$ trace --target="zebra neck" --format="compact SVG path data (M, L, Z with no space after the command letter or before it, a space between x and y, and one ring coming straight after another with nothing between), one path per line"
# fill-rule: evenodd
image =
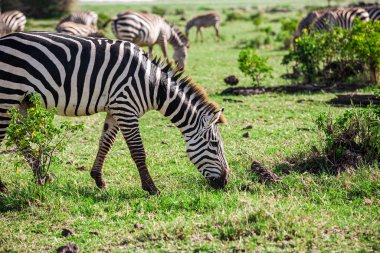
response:
M184 45L182 41L181 40L180 36L176 33L174 29L171 29L171 35L168 41L173 47L174 49L178 49L184 47Z
M161 81L159 85L155 87L155 92L157 95L154 102L154 108L171 121L181 131L184 136L188 135L191 136L198 128L200 120L210 109L199 95L195 93L191 88L186 86L182 80L174 80L170 77L161 78Z

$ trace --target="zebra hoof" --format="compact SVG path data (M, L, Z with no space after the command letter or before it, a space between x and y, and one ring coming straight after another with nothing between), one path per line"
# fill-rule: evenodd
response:
M160 195L160 191L154 186L153 187L149 187L143 186L143 188L142 186L143 190L147 191L150 195Z
M95 180L97 187L101 189L106 187L106 184L102 178L102 175L100 173L91 171L91 177Z
M0 180L0 192L6 193L7 191L8 193L8 190L5 184L3 184Z

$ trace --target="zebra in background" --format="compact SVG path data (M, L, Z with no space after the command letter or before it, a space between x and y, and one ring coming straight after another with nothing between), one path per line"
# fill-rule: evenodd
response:
M77 11L70 14L70 15L61 19L58 25L61 23L68 22L72 22L85 25L88 26L90 26L97 29L98 16L97 13L96 13L92 11Z
M329 10L322 10L318 11L313 11L309 13L303 18L302 18L297 27L295 38L301 37L304 31L309 31L310 28L314 22L328 11Z
M315 30L319 32L332 30L335 25L344 29L351 29L354 25L354 20L357 18L364 22L369 21L369 14L365 9L361 8L341 8L343 9L330 10L315 20L312 24Z
M153 109L158 111L169 119L181 132L186 143L186 150L189 158L214 188L223 188L228 181L229 169L224 154L223 143L216 123L224 122L223 110L218 110L215 104L209 101L204 91L187 77L181 77L181 73L150 59L140 48L126 41L80 37L64 34L41 32L31 32L27 33L16 33L0 38L0 141L4 138L10 119L8 109L14 106L24 108L28 106L28 96L34 92L40 93L46 108L56 107L58 115L71 116L81 116L94 114L100 112L107 112L96 158L91 173L98 187L106 187L102 175L103 165L107 154L112 146L120 129L131 152L131 156L138 168L143 189L152 194L160 194L147 169L145 152L139 130L139 118L146 112Z
M152 52L154 44L159 44L165 58L169 64L167 49L167 45L168 43L172 45L174 49L173 59L178 68L182 69L186 66L187 50L189 43L185 35L174 25L167 22L161 17L157 15L143 13L132 11L127 11L127 12L119 14L115 18L111 19L104 23L103 28L107 26L112 21L112 30L115 36L119 39L128 41L136 44L139 46L148 46L149 52L149 56L152 56Z
M102 37L104 36L101 32L100 33L96 27L86 25L72 22L68 21L64 22L57 25L56 30L59 33L63 33L67 34L84 36L95 37Z
M220 39L219 30L220 21L221 19L219 14L215 12L211 12L211 13L202 14L195 17L194 17L187 22L185 31L187 38L190 30L194 25L197 29L196 34L196 41L198 41L198 34L200 34L202 43L203 41L202 27L209 27L213 26L215 30L216 36L218 40Z
M371 6L363 8L368 12L369 16L369 19L373 21L380 20L380 6L378 5L373 5Z
M0 36L4 36L10 33L15 32L23 31L26 23L26 18L24 14L22 12L18 11L7 11L9 12L5 12L0 15Z

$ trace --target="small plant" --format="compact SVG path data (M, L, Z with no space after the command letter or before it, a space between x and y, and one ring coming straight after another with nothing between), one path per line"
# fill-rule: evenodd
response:
M333 119L331 115L326 114L322 114L317 118L316 123L319 129L323 132L325 145L323 152L327 159L331 162L333 167L339 167L338 169L349 166L356 166L359 161L373 162L380 159L380 107L369 106L371 107L359 109L356 108L348 110L342 115L335 119Z
M158 15L162 17L165 16L166 13L166 9L156 6L153 6L152 9L152 13Z
M262 79L266 77L271 77L271 75L272 67L268 66L267 63L267 58L261 57L257 54L256 50L252 49L243 49L240 53L238 58L239 68L246 76L251 76L252 80L255 85L259 86Z
M179 16L183 16L185 14L185 10L181 8L176 8L174 12L175 15Z
M52 164L56 159L55 155L56 153L64 150L69 140L70 140L69 135L74 133L75 131L83 129L83 125L73 125L66 121L59 124L54 124L54 117L55 109L51 110L45 109L42 101L40 95L34 94L28 98L32 106L26 110L25 115L15 108L10 109L9 112L12 116L10 124L7 130L7 135L6 146L16 145L17 154L24 156L24 161L31 167L37 183L43 186L51 177L48 172ZM19 162L16 166L20 166Z

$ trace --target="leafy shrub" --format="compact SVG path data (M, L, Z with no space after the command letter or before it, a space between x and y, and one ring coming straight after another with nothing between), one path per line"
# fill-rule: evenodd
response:
M359 109L355 108L347 110L344 114L334 119L329 114L322 114L317 118L316 122L318 129L322 131L324 135L324 150L322 152L331 163L333 167L357 166L357 162L364 161L368 162L379 161L380 157L380 107L372 107Z
M175 15L182 16L185 14L185 10L181 8L176 8L174 12Z
M364 63L367 68L369 75L369 80L373 83L377 83L380 66L380 21L373 22L360 22L353 27L350 39L349 49L360 61Z
M236 21L240 20L241 21L245 21L250 20L249 14L248 16L247 14L240 11L234 11L226 13L226 21Z
M267 58L261 57L257 55L256 50L252 49L243 49L239 54L238 61L239 65L239 69L247 76L251 77L254 84L258 86L260 85L260 82L263 78L272 76L271 75L272 67L268 66L267 63Z
M162 17L165 16L166 12L166 9L158 7L159 6L153 6L152 9L152 13L158 15Z
M283 64L295 64L302 74L306 82L346 81L353 78L359 81L368 81L375 84L378 80L378 74L380 66L380 22L362 22L356 21L356 24L351 31L335 27L332 31L323 33L313 32L309 34L304 33L303 35L295 40L295 49L290 49L289 53L283 57Z
M37 182L42 185L50 178L48 173L52 163L56 161L55 156L56 153L64 150L69 140L69 134L71 134L78 130L83 129L83 125L73 125L70 123L65 121L57 125L53 123L55 110L46 110L39 95L34 94L28 99L32 106L26 111L25 115L22 115L19 110L12 108L9 112L12 116L10 124L7 130L7 135L6 146L17 145L17 153L24 156L24 161L31 166L34 175Z
M56 18L60 17L69 12L70 8L77 0L3 0L1 3L2 11L19 10L26 14L27 17L40 18L40 19L45 18Z

